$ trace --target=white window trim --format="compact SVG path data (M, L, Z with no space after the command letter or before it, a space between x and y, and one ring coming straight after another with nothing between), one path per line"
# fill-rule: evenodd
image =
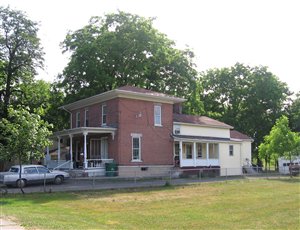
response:
M106 104L102 104L101 109L101 125L103 126L107 125L107 105ZM103 120L104 114L106 116L106 120L104 124ZM106 114L103 113L104 109L105 106L106 108Z
M77 112L76 113L76 128L80 127L80 111L79 111Z
M142 134L136 133L132 133L131 135L131 139L132 145L131 143L132 158L131 162L142 162L142 153L141 142ZM133 159L133 138L139 138L139 159Z
M156 126L161 127L162 125L162 108L161 104L155 104L154 107L154 126ZM160 119L160 122L158 123L156 123L156 112L155 114L156 108L159 108L160 115L159 113L160 117L159 115Z

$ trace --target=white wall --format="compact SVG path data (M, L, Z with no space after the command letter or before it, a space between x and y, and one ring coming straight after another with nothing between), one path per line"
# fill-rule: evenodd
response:
M241 143L220 143L219 148L219 155L221 171L221 176L230 175L240 175L241 173ZM233 156L230 156L229 153L229 145L233 145Z
M251 163L252 154L252 150L251 147L252 149L251 142L249 141L243 141L242 144L241 149L242 153L241 156L241 160L242 166L247 164L246 158L247 159L251 162L248 163Z
M211 127L204 127L192 125L184 124L174 124L173 129L174 129L173 133L175 133L175 129L180 129L180 135L184 135L203 136L213 137L226 138L230 138L230 130L228 129L217 128Z

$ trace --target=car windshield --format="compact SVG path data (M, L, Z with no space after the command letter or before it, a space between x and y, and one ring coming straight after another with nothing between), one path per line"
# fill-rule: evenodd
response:
M10 172L14 172L15 173L19 172L19 168L13 167L11 167L9 171Z

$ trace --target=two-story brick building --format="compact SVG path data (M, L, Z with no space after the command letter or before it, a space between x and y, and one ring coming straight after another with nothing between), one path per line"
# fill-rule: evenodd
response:
M206 167L210 166L240 168L246 159L251 159L251 139L246 136L232 130L231 126L206 117L191 116L181 114L181 106L185 99L130 86L125 86L60 107L70 114L70 129L54 133L58 140L58 161L65 160L66 156L61 156L60 144L63 140L68 142L71 162L77 162L73 166L92 171L104 169L104 163L114 161L119 165L119 175L128 175L137 169L145 174L160 171L167 171L175 166L182 167Z

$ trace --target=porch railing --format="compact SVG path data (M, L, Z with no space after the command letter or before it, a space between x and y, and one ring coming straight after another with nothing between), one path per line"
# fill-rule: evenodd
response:
M46 163L47 168L52 169L70 169L72 167L70 159L69 161L63 160L48 160Z
M105 163L111 163L115 160L113 159L87 159L88 164L88 168L92 168L105 167Z

